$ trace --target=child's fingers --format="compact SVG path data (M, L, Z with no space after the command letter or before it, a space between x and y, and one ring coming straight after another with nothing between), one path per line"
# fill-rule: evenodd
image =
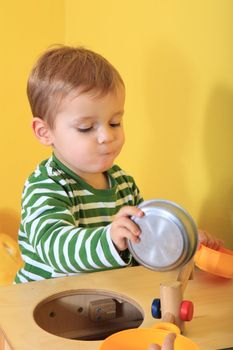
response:
M174 343L176 336L176 334L172 333L168 334L165 338L162 346L162 350L174 350Z
M208 244L208 237L205 231L201 230L198 231L199 237L199 242L204 245L207 246Z
M198 230L199 238L199 242L204 245L212 249L218 250L219 248L223 246L223 241L213 236L206 231L202 230Z
M220 240L216 239L211 240L213 241L209 241L209 245L208 246L213 249L218 250L220 248L221 244L220 245Z
M135 243L137 243L139 239L130 232L130 231L123 227L122 227L118 229L118 231L117 236L111 238L117 247L120 251L125 250L127 247L127 239L132 241Z
M149 350L174 350L174 343L176 336L177 335L173 333L169 333L164 339L162 346L162 347L156 344L151 344L148 349Z
M119 221L119 226L123 227L129 231L132 235L137 237L139 236L141 232L140 229L137 224L133 222L130 218L127 217L123 217L118 219Z
M135 243L138 243L140 240L138 236L139 236L140 232L136 235L129 230L125 227L121 227L118 231L118 235L119 239L127 239Z
M125 206L121 208L117 214L116 217L124 216L127 217L135 216L142 217L144 214L144 212L140 209L134 206Z
M160 346L155 344L151 344L148 349L149 350L161 350L161 347Z

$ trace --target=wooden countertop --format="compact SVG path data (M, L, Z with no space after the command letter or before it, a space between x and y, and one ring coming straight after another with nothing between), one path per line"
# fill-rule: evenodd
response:
M81 289L98 289L115 292L134 300L142 309L144 313L144 321L140 327L149 327L159 321L152 318L150 309L152 300L159 296L159 284L177 280L177 271L173 271L164 273L154 272L141 266L88 274L72 277L54 279L2 287L0 289L0 327L10 349L19 350L65 350L97 350L101 341L85 341L68 339L54 335L45 331L37 325L33 317L33 312L38 303L54 294ZM184 294L185 299L191 300L194 304L195 309L193 321L186 323L186 336L193 340L202 350L212 350L233 347L233 280L221 278L195 269L194 279L189 281Z

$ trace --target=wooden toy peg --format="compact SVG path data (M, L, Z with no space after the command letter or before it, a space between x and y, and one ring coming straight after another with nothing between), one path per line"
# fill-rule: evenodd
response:
M159 285L160 286L161 310L162 317L162 321L168 322L168 314L170 319L171 319L171 314L173 317L173 323L175 323L180 329L182 333L184 330L184 321L181 320L179 316L180 314L180 306L183 300L182 286L181 282L178 281Z
M183 295L189 279L193 278L193 273L194 263L192 258L180 271L177 278L177 281L160 285L161 310L162 320L166 322L171 322L176 324L180 329L182 334L185 329L185 321L189 321L192 319L193 311L193 304L189 301L183 301Z

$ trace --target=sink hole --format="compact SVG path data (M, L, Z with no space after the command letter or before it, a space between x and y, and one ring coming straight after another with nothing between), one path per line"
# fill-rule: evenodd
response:
M102 290L72 290L53 295L44 300L37 305L34 311L34 318L36 323L43 329L48 332L61 337L77 340L102 340L112 334L122 330L139 327L143 321L144 317L144 313L141 307L132 299L121 294Z

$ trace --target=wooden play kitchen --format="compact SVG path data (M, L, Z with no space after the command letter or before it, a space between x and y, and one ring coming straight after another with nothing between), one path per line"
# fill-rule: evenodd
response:
M105 330L119 331L123 327L133 328L131 327L149 328L160 322L151 316L151 303L154 298L160 295L160 284L165 284L177 279L177 271L170 271L165 273L150 271L142 266L103 272L87 274L79 276L34 282L20 285L0 287L0 326L3 338L1 349L12 350L98 350L103 340L89 340L93 339L101 339ZM191 300L196 307L192 321L187 323L184 335L190 339L202 350L213 350L233 347L233 279L226 279L212 275L200 270L195 270L194 279L189 281L185 290L185 298ZM111 313L114 307L109 304L103 319L98 322L91 320L90 309L93 310L91 301L95 302L99 300L107 300L115 302L116 318L111 320Z
M0 289L0 350L58 350L62 349L79 350L146 350L151 341L161 343L167 332L181 329L183 335L177 335L175 350L215 350L233 347L233 279L225 278L195 269L193 279L193 257L197 246L196 227L189 215L180 207L168 201L149 201L143 203L145 216L138 224L142 231L141 242L136 246L129 244L129 248L133 256L142 266L132 267L115 270L80 275L2 287ZM158 237L153 236L152 231L158 233ZM175 235L170 236L171 229Z

